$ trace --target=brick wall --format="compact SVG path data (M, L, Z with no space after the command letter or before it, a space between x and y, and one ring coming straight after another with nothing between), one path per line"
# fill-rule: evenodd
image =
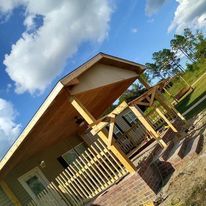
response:
M155 199L155 197L161 183L161 178L160 178L156 168L154 166L150 166L146 168L145 168L143 164L141 168L139 171L132 175L128 175L125 179L121 181L117 184L113 186L107 191L103 194L95 199L91 205L96 206L140 206L150 202Z

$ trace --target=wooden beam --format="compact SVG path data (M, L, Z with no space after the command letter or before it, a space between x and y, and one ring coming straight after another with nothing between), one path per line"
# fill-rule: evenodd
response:
M172 105L168 106L165 102L161 96L161 95L158 91L155 93L155 97L165 109L169 112L177 115L180 119L186 123L187 123L187 122L183 115L180 114ZM148 88L149 90L150 86L140 75L138 78L140 82L144 85L147 90Z
M113 115L110 120L109 128L108 141L108 146L109 148L112 144L113 140L113 135L115 123L115 115Z
M177 111L175 107L173 107L173 109L179 118L187 124L188 124L188 123L184 116L178 111Z
M136 167L134 165L129 159L118 146L115 142L112 142L112 144L109 148L114 154L116 157L124 166L128 172L132 173L136 171ZM81 103L76 97L72 96L69 99L70 102L73 106L85 120L88 124L91 124L96 121L95 119L89 112ZM109 142L107 135L102 131L100 131L97 133L100 138L107 146Z
M154 102L156 90L157 90L157 87L155 87L153 93L152 91L151 97L150 106L152 106Z
M167 124L176 134L178 132L176 128L174 126L169 120L170 119L166 119L168 118L163 114L159 108L155 108L156 111L159 115Z
M91 125L92 129L90 132L93 134L91 135L95 135L107 125L110 123L107 120L105 123L104 119L109 118L109 121L112 116L113 118L113 115L118 115L128 107L127 103L125 101L123 102L119 105L111 112L107 115L103 117L89 125L90 127Z
M15 195L11 190L5 181L1 180L3 181L0 181L0 185L2 189L11 201L15 206L21 206L21 203L20 202Z
M146 119L140 111L134 106L129 106L130 110L131 109L138 119L144 126L149 132L157 141L163 148L166 148L167 146L165 142L160 138L160 136L155 130L152 126Z
M151 86L140 76L139 75L138 79L140 82L141 83L145 86L146 89L149 89Z
M180 74L179 76L184 82L187 86L191 87L191 86Z
M169 96L173 98L173 99L176 103L180 102L167 90L164 86L163 89Z
M157 92L155 95L155 97L159 102L170 114L174 114L174 115L179 117L180 119L186 123L187 123L187 122L183 115L180 114L175 108L175 107L170 104L165 102L164 99L158 91Z
M69 83L68 81L67 86L74 86L80 83L79 79L77 78L72 79Z
M150 103L144 102L137 102L136 105L141 105L149 107L150 105Z
M62 90L63 86L61 83L62 82L58 82L47 98L44 102L40 107L28 124L20 135L15 142L10 148L6 154L0 162L0 172L4 166L19 147L31 131L35 125L51 104L56 97L60 92ZM1 171L0 176L2 176L2 172Z

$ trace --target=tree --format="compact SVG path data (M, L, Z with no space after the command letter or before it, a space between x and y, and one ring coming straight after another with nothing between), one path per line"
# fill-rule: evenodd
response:
M195 50L196 50L195 54L195 58L201 60L199 59L203 59L206 58L206 40L202 32L198 31L197 30L195 37Z
M161 77L159 78L164 79L164 77L161 73L161 71L159 67L154 63L146 63L145 65L148 70L152 73L152 77L154 78L159 77L157 78Z
M174 52L169 49L164 49L153 53L153 59L154 63L147 63L146 66L152 73L153 75L153 77L159 77L162 79L166 78L164 77L172 76L178 72L179 72L179 69L182 72L184 72L184 70L182 66L180 64L180 58L177 57Z
M192 56L193 57L194 57L195 49L195 44L196 40L195 36L189 28L185 28L184 31L184 36L186 39L186 46L188 50Z
M136 81L137 82L133 83L129 89L123 93L119 99L119 103L123 102L124 101L129 102L136 98L142 94L146 91L146 87L145 89L144 87L140 82ZM142 78L148 82L150 82L149 78L148 73L145 73L141 75Z
M191 62L194 62L193 55L194 55L193 46L194 42L193 42L192 38L187 30L185 32L186 37L181 35L174 35L174 37L170 42L171 47L173 51L177 54L178 50L179 51L185 55Z

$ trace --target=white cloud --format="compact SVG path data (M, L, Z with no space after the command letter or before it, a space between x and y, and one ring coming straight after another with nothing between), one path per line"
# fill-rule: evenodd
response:
M20 133L21 125L16 123L15 121L16 113L11 103L1 98L0 99L0 158L4 155L7 150L11 145L19 134Z
M101 42L107 35L112 10L109 5L108 0L74 0L43 0L0 0L0 11L3 15L11 13L13 9L19 6L24 6L25 10L25 18L24 23L26 29L21 38L14 44L12 46L11 52L5 56L4 63L6 66L6 71L10 77L15 83L15 91L18 93L22 93L27 91L31 93L38 92L43 92L53 79L61 72L65 65L67 59L73 55L77 51L79 46L82 42L89 41ZM41 16L42 25L38 26L35 18Z
M162 6L165 2L167 0L147 0L146 5L145 11L148 16L151 16L157 12L158 12L158 11Z
M179 4L175 12L174 18L171 24L168 29L169 33L170 32L175 29L178 32L184 31L182 30L187 27L194 29L204 29L206 26L206 1L204 0L177 0L177 1Z

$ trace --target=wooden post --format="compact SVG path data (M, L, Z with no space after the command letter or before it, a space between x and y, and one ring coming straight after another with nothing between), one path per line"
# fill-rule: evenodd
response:
M139 75L138 79L144 86L147 90L148 89L151 87L148 82L147 82L140 76Z
M174 115L179 117L180 119L186 123L187 123L187 122L183 115L175 109L176 108L171 105L169 106L170 105L166 104L164 100L158 92L157 92L155 96L156 98L159 102L166 110L172 114L174 114Z
M172 98L176 103L180 103L179 102L166 88L163 88L164 91L171 97L172 97Z
M167 147L166 143L162 140L160 136L155 130L152 126L146 119L140 111L134 106L129 106L130 110L131 109L138 119L144 126L149 132L149 133L153 135L153 136L162 147L165 148Z
M179 78L180 77L188 87L192 87L191 86L180 74Z
M179 132L177 130L174 126L169 120L170 119L166 119L168 118L161 112L159 108L155 108L156 111L159 115L167 124L174 132Z
M168 106L165 102L161 96L161 94L159 94L158 90L155 95L155 97L166 110L171 113L177 115L180 119L186 123L187 123L187 122L183 115L180 114L172 105ZM149 90L150 86L143 78L139 76L138 78L140 82L144 85L147 90L148 88Z
M129 159L118 146L114 141L112 141L112 145L109 148L124 166L129 173L132 173L136 171L136 167L134 165ZM88 124L92 124L97 121L96 120L89 112L81 103L78 99L73 96L72 95L69 99L70 102L73 106L85 120ZM97 134L103 141L107 146L109 142L107 135L102 131L99 131ZM91 127L95 127L95 124L94 126Z
M0 181L0 185L2 189L11 201L15 206L21 206L21 203L20 202L15 195L8 186L6 182L4 181Z

